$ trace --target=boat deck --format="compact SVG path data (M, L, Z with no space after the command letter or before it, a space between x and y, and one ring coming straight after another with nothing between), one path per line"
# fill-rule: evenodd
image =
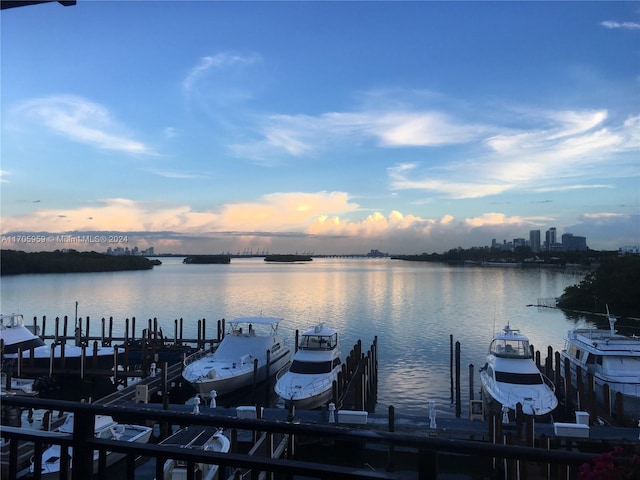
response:
M202 448L213 435L218 432L219 428L194 425L180 430L171 436L161 442L164 445L168 445L181 447Z

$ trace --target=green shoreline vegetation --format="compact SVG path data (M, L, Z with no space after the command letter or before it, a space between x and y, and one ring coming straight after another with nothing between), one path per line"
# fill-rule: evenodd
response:
M40 273L67 273L90 272L105 272L135 270L149 270L159 263L142 256L116 256L93 252L79 252L74 250L62 251L58 250L51 252L29 252L10 250L0 250L0 275L10 275Z
M626 255L625 256L607 257L602 259L598 267L593 271L588 273L579 284L567 287L558 301L557 306L562 309L573 310L579 310L597 313L602 313L608 310L613 314L636 318L640 318L640 255Z

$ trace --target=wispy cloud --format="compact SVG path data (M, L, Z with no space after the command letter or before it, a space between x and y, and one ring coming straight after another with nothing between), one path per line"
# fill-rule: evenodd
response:
M150 169L150 173L157 175L161 177L176 179L187 179L206 178L207 175L200 173L194 173L175 171L170 170Z
M347 112L329 112L315 116L305 115L272 115L261 120L257 128L259 139L253 142L231 145L232 154L262 161L273 159L280 163L283 154L293 157L313 156L330 149L338 149L344 146L370 142L382 148L433 147L461 144L480 139L495 128L488 125L472 124L457 121L452 116L436 111L422 111L400 110L385 111L366 110Z
M417 163L396 165L388 170L391 187L398 190L407 189L423 190L451 198L475 198L498 194L516 188L540 192L571 190L583 188L610 188L601 182L603 178L617 178L628 175L637 176L637 164L624 156L616 157L616 153L637 151L637 117L629 118L620 125L605 125L608 118L607 111L593 111L577 111L539 112L539 123L547 122L545 127L496 135L486 138L483 143L489 149L482 155L471 155L467 158L443 167L423 167ZM461 178L470 180L460 182Z
M552 187L545 187L535 188L532 190L538 192L565 191L577 190L590 189L606 189L615 188L610 184L577 184L575 185L568 185Z
M8 182L6 178L8 172L4 170L0 170L0 183L6 183Z
M626 29L635 30L640 29L640 23L634 22L621 22L608 20L600 22L602 26L608 29Z
M480 177L474 181L463 182L451 181L449 176L441 173L420 173L414 174L414 172L419 172L417 164L400 164L388 169L391 188L397 190L422 190L435 192L447 197L456 199L477 198L498 194L507 191L515 186L511 183L497 183L483 182ZM442 179L434 178L441 175ZM457 174L453 175L457 177L461 175Z
M182 87L186 92L190 92L198 82L214 71L241 67L262 62L261 56L255 53L245 54L224 53L224 52L209 56L204 56L200 58L198 64L191 68L182 82Z
M65 95L54 96L34 99L18 105L14 110L20 117L42 124L54 132L76 142L86 144L100 149L113 150L133 154L154 154L153 150L142 142L132 139L132 135L121 125L114 120L106 107L79 96Z

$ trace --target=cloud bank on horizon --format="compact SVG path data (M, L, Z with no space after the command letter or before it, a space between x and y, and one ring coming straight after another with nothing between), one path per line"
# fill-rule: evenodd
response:
M23 7L3 12L2 165L0 172L3 248L38 250L45 245L10 244L16 233L128 232L128 247L154 247L156 252L207 253L252 249L275 252L362 253L374 248L393 253L441 252L453 247L487 246L494 239L528 238L529 230L551 228L587 237L590 248L611 249L640 243L640 26L637 9L625 2L550 4L419 3L349 3L81 2L66 9L57 4ZM108 21L121 24L119 37L114 39ZM101 250L113 245L86 245L74 248Z

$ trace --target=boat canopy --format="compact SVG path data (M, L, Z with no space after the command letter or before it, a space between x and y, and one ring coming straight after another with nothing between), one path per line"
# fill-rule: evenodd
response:
M248 324L248 330L244 331L245 334L251 335L255 335L254 325L266 325L271 327L272 334L275 335L278 329L279 322L283 320L282 318L272 317L239 317L229 321L231 328L230 334L239 335L243 335L243 329L240 325Z
M283 320L282 318L270 317L238 317L230 321L231 324L244 323L258 324L271 325L277 324Z

